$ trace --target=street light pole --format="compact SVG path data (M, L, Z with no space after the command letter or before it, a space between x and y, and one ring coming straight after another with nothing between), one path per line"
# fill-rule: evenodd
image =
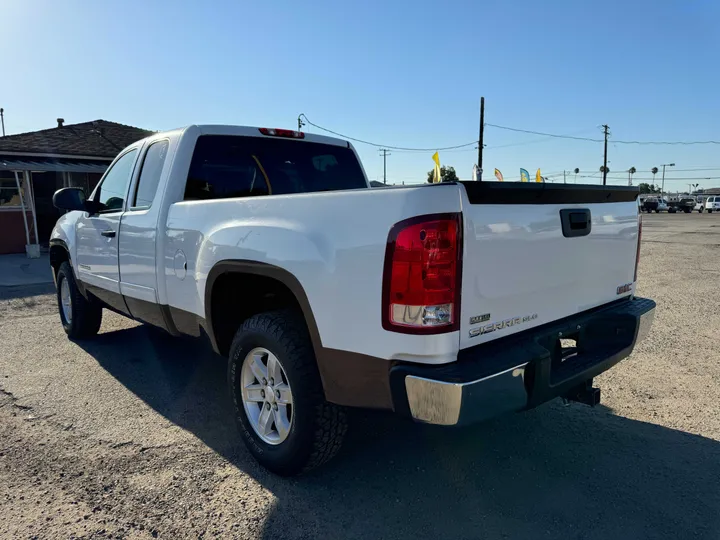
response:
M663 168L662 177L661 197L664 197L664 186L665 174L665 170L666 166L670 167L674 167L676 163L672 163L668 164L663 164L662 167Z

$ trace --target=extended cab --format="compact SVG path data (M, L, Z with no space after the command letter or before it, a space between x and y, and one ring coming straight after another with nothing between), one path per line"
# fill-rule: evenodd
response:
M346 406L392 410L421 422L445 425L464 424L534 407L557 396L595 405L600 398L592 379L629 355L650 328L656 303L635 296L641 225L635 188L555 184L466 182L371 189L353 147L346 141L288 130L222 126L193 126L151 136L121 151L90 196L73 187L55 193L55 206L68 210L52 232L50 256L62 325L71 339L89 338L98 332L104 308L165 329L171 335L207 336L215 351L228 359L228 381L238 425L247 447L262 465L282 475L295 474L321 464L334 455L344 435Z

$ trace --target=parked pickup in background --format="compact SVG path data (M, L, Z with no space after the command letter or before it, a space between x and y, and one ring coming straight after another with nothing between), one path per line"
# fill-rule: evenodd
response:
M668 211L668 205L667 201L663 198L655 197L648 197L642 202L641 210L650 213L654 212L659 213L662 211Z
M337 452L346 429L345 407L387 409L425 423L448 425L464 424L534 407L557 396L595 405L601 396L592 379L628 356L652 324L655 302L635 296L641 227L636 188L525 183L465 182L370 189L354 148L347 141L288 130L229 126L193 126L150 136L122 150L89 197L77 188L64 188L54 195L55 206L71 211L60 218L52 234L50 256L62 325L71 339L89 339L99 331L104 307L161 328L174 335L206 336L216 352L228 359L228 382L239 429L250 452L264 466L280 475L294 475L325 462Z
M677 200L668 202L668 212L671 213L683 212L686 213L691 213L695 207L697 201L692 197L684 197Z

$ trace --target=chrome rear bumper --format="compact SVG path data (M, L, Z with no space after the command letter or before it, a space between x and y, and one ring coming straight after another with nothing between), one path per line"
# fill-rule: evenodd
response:
M397 365L391 371L391 387L396 411L406 414L421 422L442 425L466 424L484 420L506 413L531 408L556 397L568 395L629 355L636 344L647 336L654 318L655 301L636 298L582 314L482 345L461 351L457 362L443 366ZM570 357L563 357L559 342L560 336L577 338L578 350Z

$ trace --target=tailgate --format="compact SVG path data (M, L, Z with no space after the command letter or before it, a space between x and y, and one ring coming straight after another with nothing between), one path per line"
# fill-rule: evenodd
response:
M532 184L485 182L464 182L461 190L464 240L460 332L461 349L542 325L634 294L634 275L638 236L637 188L557 184Z

